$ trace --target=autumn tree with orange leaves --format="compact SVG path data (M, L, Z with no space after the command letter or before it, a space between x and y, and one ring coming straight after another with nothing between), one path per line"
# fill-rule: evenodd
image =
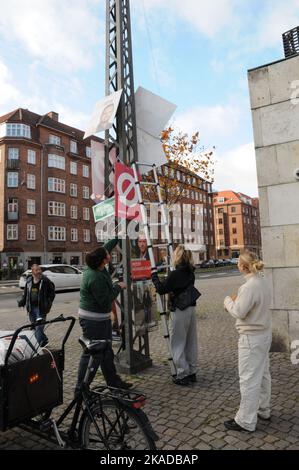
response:
M177 203L182 198L186 197L186 190L191 189L191 179L195 174L204 180L213 183L214 173L213 150L209 151L204 151L200 146L199 132L194 133L190 139L187 133L180 133L176 134L173 128L170 127L162 132L161 137L162 146L166 157L170 166L175 169L179 166L183 167L187 170L185 182L178 182L176 178L172 178L171 175L164 175L159 171L159 181L164 201L169 206ZM157 199L156 192L151 185L145 186L144 190L146 197L153 202ZM152 180L152 176L146 177L150 183Z

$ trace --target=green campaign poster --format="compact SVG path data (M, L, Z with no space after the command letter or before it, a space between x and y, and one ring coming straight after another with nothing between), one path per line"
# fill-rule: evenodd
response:
M115 197L112 197L112 198L105 200L97 205L93 206L93 210L94 218L95 222L98 222L113 215L115 215Z

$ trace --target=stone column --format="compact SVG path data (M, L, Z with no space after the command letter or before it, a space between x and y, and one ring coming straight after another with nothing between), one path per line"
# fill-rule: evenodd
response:
M266 264L266 274L270 280L273 287L273 350L280 351L288 351L293 340L299 340L299 181L294 174L299 167L299 98L299 65L299 55L295 57L254 69L248 72L257 166L260 203L262 238L264 260Z

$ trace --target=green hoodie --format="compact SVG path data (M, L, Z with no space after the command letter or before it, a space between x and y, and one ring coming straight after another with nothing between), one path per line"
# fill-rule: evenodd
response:
M120 285L113 285L110 274L105 267L102 271L92 269L87 267L84 272L80 290L80 308L88 312L92 312L101 314L110 313L112 309L112 303L117 297L121 291ZM119 239L114 239L105 244L104 248L110 253L117 244Z

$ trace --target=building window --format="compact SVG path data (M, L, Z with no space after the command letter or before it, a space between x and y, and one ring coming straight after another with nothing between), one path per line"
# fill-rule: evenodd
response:
M224 230L223 229L219 229L219 235L223 235L224 234Z
M51 192L65 193L65 180L51 177L52 178L48 178L48 191Z
M237 228L233 228L232 231L233 234L237 234Z
M36 240L36 226L34 225L27 225L27 240Z
M89 178L89 166L85 165L83 165L83 177Z
M8 160L18 160L19 158L19 148L8 148Z
M91 158L91 147L87 146L86 149L86 157Z
M7 240L18 240L18 225L16 224L8 224L7 227Z
M71 231L71 242L78 242L78 229L76 228L72 228Z
M17 213L18 211L18 199L14 198L9 198L8 200L8 204L7 209L9 213Z
M61 144L61 138L59 136L50 134L49 137L49 143L51 144L60 146Z
M218 220L219 225L223 225L223 219L222 218Z
M10 188L14 188L18 187L18 176L19 178L18 172L8 172L7 175L7 187Z
M77 184L71 183L70 186L70 196L73 197L77 197L77 192L78 194L77 188Z
M36 213L36 201L31 199L28 199L27 202L27 214L35 215Z
M29 174L27 174L27 189L30 189L35 190L36 188L36 179L35 175Z
M49 201L48 204L48 215L50 216L54 216L65 217L66 213L66 207L65 203L57 202L53 201Z
M90 241L90 230L88 229L84 229L83 232L84 241L85 243L89 243Z
M70 173L74 175L77 175L77 163L75 162L70 162Z
M71 206L71 212L70 210L71 215L71 219L77 219L78 217L78 207L76 206Z
M65 170L65 157L54 154L48 154L48 167L51 168L56 168L60 169Z
M231 207L231 211L232 213L236 213L236 207Z
M17 124L7 123L6 126L6 136L17 137L24 137L30 139L31 139L31 131L30 126L23 124Z
M70 152L76 154L78 153L77 142L72 140L70 142Z
M218 199L218 203L224 203L225 202L225 198L223 197L219 197Z
M83 220L88 221L90 220L90 213L89 208L85 208L84 206L83 211Z
M49 226L48 229L48 240L51 241L66 241L66 229L65 227Z
M89 187L85 186L83 186L83 198L85 199L89 199Z
M222 238L220 241L220 246L223 246L221 247L225 246L225 242Z
M238 244L238 240L237 239L233 239L233 245L237 246Z
M29 149L27 153L27 163L29 164L36 165L36 151Z
M237 221L236 217L233 217L232 219L232 223L235 224Z
M219 208L218 211L218 213L224 213L224 209L223 208Z

